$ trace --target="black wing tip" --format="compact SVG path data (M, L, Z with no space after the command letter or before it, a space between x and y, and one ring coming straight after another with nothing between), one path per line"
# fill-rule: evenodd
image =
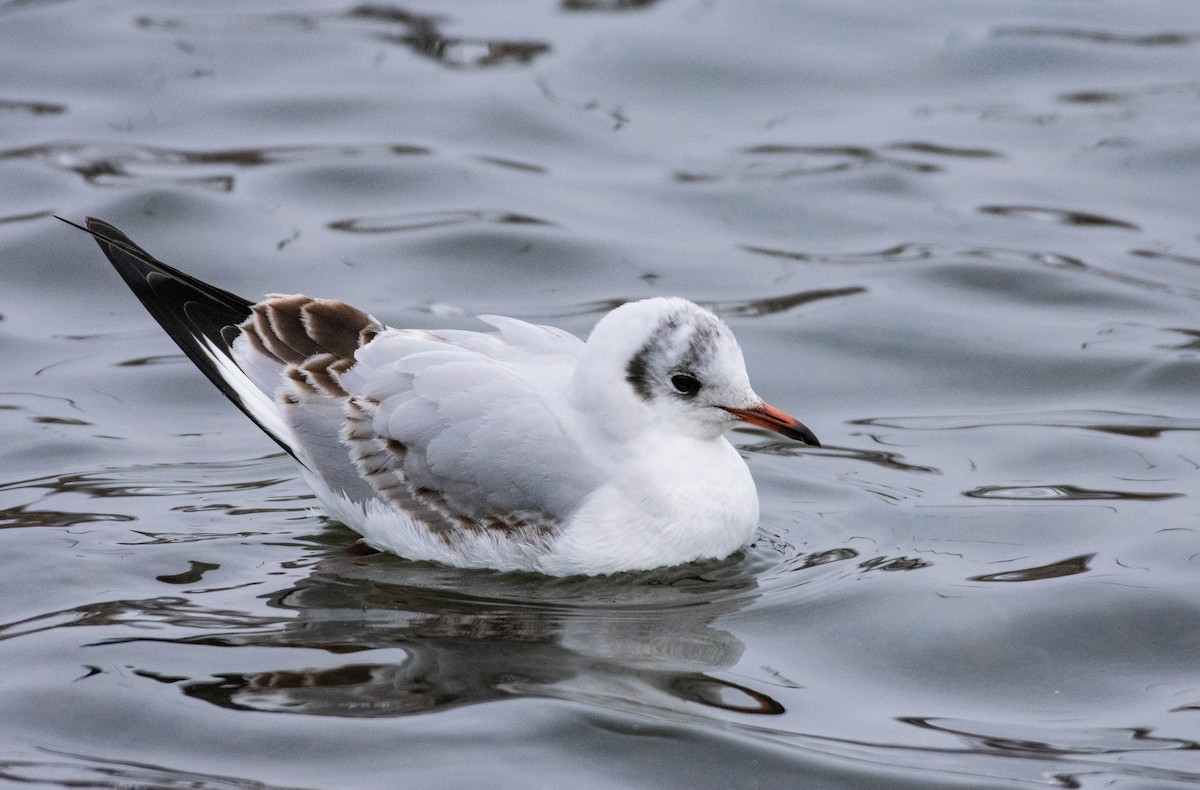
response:
M122 231L107 221L91 216L86 217L84 226L55 214L57 219L91 235L114 267L154 316L161 321L156 305L147 300L154 297L153 289L148 287L148 277L153 271L179 283L183 290L195 292L195 301L220 304L222 308L238 316L237 324L250 316L253 302L203 281L158 260L133 241Z
M109 261L148 311L193 359L197 334L222 345L227 341L222 330L230 325L236 326L251 316L253 303L248 300L189 275L156 259L111 223L89 216L82 225L61 217L59 219L91 235Z
M185 353L224 393L242 407L240 399L211 357L213 350L230 357L232 343L236 336L236 327L252 315L252 303L236 295L200 280L157 260L112 224L89 216L84 227L68 220L63 221L90 234L118 273L150 314Z
M184 350L203 368L207 368L196 355L197 337L202 336L228 350L229 342L225 328L239 325L252 315L253 303L237 295L205 282L156 259L112 224L94 217L86 217L86 228L69 222L91 234L102 251L122 278L148 311Z
M90 216L85 217L84 225L56 214L54 218L93 236L103 249L105 243L117 245L127 252L133 253L162 265L135 243L125 234L113 225L103 220Z
M277 435L249 408L213 357L216 353L231 358L231 347L239 332L238 326L252 315L253 302L196 278L157 260L111 223L88 216L84 226L56 215L58 219L91 235L115 269L151 315L210 381L286 451L295 458L295 453L282 436Z
M124 233L112 224L92 216L87 216L85 220L86 230L94 236L97 240L120 246L128 252L135 252L150 260L163 265L151 256Z

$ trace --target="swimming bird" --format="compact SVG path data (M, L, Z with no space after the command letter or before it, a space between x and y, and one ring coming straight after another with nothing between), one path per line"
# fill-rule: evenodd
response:
M753 539L760 513L757 492L747 466L722 433L742 421L818 447L816 436L800 422L762 401L749 384L741 349L727 325L713 313L683 298L654 298L623 304L600 319L585 342L562 330L501 316L479 316L496 331L393 329L342 301L276 293L254 303L161 263L109 223L88 217L86 230L149 312L210 380L294 459L328 515L358 532L370 546L409 558L465 567L531 571L560 576L648 569L731 555Z

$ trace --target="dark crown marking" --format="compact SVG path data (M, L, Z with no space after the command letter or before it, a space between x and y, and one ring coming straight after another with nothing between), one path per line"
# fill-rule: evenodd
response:
M649 365L649 360L654 351L671 332L678 328L680 321L680 316L676 312L663 318L646 342L634 355L626 365L626 380L643 400L650 401L653 397L653 391L651 385L651 371Z
M650 363L655 353L661 353L661 348L669 336L681 327L683 320L682 313L677 312L664 317L641 348L636 352L626 365L626 380L644 401L651 401L654 396L653 382L654 374ZM685 351L673 368L677 372L685 372L691 375L713 359L720 330L718 322L709 315L696 312L694 325L685 345Z

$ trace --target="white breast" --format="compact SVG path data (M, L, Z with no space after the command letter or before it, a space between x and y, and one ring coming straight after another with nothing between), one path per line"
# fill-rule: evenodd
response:
M644 446L617 462L610 481L590 495L539 562L539 569L550 574L594 573L653 568L730 555L754 538L759 512L757 493L747 466L730 443L723 438L703 440L667 435L648 436Z

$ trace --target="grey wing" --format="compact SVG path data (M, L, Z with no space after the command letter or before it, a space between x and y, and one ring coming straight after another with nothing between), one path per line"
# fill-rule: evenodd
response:
M392 330L344 303L295 295L273 295L252 307L231 350L241 372L270 395L286 427L287 447L327 488L361 504L376 498L405 511L435 531L484 528L550 530L563 521L597 485L597 470L567 435L531 377L552 388L564 388L582 347L581 341L561 331L506 318L486 317L499 332Z
M381 498L417 516L431 528L552 529L563 522L600 483L600 472L564 429L554 408L547 405L546 393L562 393L581 347L580 341L564 333L508 319L487 319L502 330L496 333L387 331L359 351L355 365L340 378L348 393L346 429L342 437L360 471Z

